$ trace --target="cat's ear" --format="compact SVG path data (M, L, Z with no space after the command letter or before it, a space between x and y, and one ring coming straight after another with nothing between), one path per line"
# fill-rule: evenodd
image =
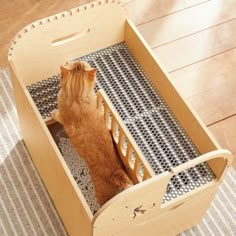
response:
M68 67L61 65L60 67L61 73L67 73L69 69Z
M68 71L68 68L65 66L61 65L60 68L61 72L60 81L61 86L63 86L65 84L69 69Z
M96 75L97 69L95 68L93 68L89 70L89 76L91 77L95 77Z

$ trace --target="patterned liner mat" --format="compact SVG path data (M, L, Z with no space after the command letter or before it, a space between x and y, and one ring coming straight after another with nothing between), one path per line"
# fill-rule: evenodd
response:
M101 88L105 91L112 103L149 163L156 175L196 158L200 154L178 122L150 80L148 79L143 70L131 53L125 43L120 43L110 47L80 58L88 63L92 66L97 68L97 81L95 91ZM190 191L215 179L214 175L207 163L203 163L184 171L173 177L168 185L166 193L162 202L168 201ZM59 76L54 76L50 78L26 87L31 95L43 118L50 117L51 111L57 107L56 95L60 88L59 81Z
M96 199L95 194L94 188L90 177L89 170L85 162L77 153L73 147L62 125L58 123L54 123L50 125L48 125L49 130L57 145L67 165L70 170L73 177L80 189L87 202L88 206L89 206L92 213L95 214L96 212L100 207Z

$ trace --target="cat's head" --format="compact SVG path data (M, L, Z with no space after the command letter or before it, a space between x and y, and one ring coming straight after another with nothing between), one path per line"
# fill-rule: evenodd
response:
M91 67L89 64L83 61L76 61L74 62L69 64L65 66L61 66L61 73L60 84L63 91L69 96L76 100L88 98L88 97L93 95L94 88L96 79L96 69Z

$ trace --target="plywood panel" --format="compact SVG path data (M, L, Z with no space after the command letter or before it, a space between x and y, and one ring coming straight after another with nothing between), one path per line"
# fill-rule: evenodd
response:
M172 41L192 34L211 27L218 24L234 19L236 16L235 8L236 6L236 0L215 0L213 1L209 1L187 9L175 13L138 26L139 30L146 40L149 45L153 48ZM175 1L176 5L180 1Z
M177 40L173 42L154 49L154 52L158 58L169 72L172 72L181 68L188 66L205 59L216 55L228 50L233 49L236 45L236 30L235 32L236 24L236 19L228 22L211 28L181 39Z
M118 1L96 1L96 4L89 4L85 7L74 8L69 12L60 13L54 16L33 23L25 28L14 38L8 58L13 61L19 76L24 80L25 85L33 83L59 73L59 66L70 60L87 54L120 42L124 40L124 23L126 19L126 15L124 9L119 6ZM30 66L30 70L25 70L24 67L26 65ZM43 70L39 68L38 64L39 62ZM106 20L108 19L112 19L112 21Z
M91 235L92 229L91 224L92 214L75 181L70 173L68 168L47 129L34 105L33 107L33 102L29 94L25 90L21 82L15 77L15 71L11 70L11 75L18 114L21 131L25 143L34 163L51 197L53 202L57 209L67 230L70 235L77 235L86 236ZM81 233L81 228L83 225L83 230ZM31 135L34 133L38 135ZM40 145L38 144L40 139Z
M56 0L46 0L42 1L32 0L14 0L10 1L6 0L1 0L0 15L0 27L1 31L0 44L0 68L6 67L7 63L7 56L8 46L13 37L24 27L30 23L42 18L79 6L79 5L91 2L93 0L68 0L64 1Z
M92 0L69 0L65 1L55 0L46 0L42 1L32 0L14 0L10 1L6 0L1 0L0 19L1 36L4 35L0 39L0 46L9 42L18 31L22 28L28 24L37 20L66 10L70 10L70 9L86 3L92 2Z
M150 220L136 225L136 227L132 227L117 234L117 236L141 236L145 235L150 236L174 236L178 233L180 233L190 228L194 225L200 222L205 211L209 205L212 200L217 189L214 188L207 191L209 192L199 195L190 201L186 201L182 206L181 204L176 208L172 210L161 215L157 215ZM194 214L194 217L191 216Z
M125 1L128 2L125 6L128 12L130 18L136 25L151 21L164 16L170 14L174 12L180 11L184 9L189 8L202 3L210 1L208 0L177 0L179 1L173 0L166 0L162 1L152 0L135 0L133 1Z
M175 115L178 120L200 152L201 153L205 153L218 148L218 144L217 144L212 136L208 131L203 123L196 114L176 91L171 81L169 80L168 75L159 62L158 59L155 59L153 52L130 21L127 21L126 26L125 37L125 41L132 52L145 71L145 72L149 78L158 89L159 92Z

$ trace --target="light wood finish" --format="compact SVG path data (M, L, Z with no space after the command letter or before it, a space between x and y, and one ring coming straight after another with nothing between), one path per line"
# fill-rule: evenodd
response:
M192 160L178 166L171 169L171 172L175 175L176 175L181 172L199 164L205 162L212 162L210 161L219 158L218 163L216 162L214 163L214 167L212 167L212 169L214 172L218 180L218 181L222 181L226 171L227 171L227 167L231 165L233 161L233 157L231 153L231 152L226 149L221 149L213 151L212 151L202 155Z
M222 24L235 18L235 13L236 3L234 0L230 0L216 1L214 0L205 2L194 7L188 8L181 11L176 12L165 17L160 18L142 25L138 26L138 29L144 37L147 42L152 48L159 47L159 46L190 35L206 29L216 25Z
M162 62L165 66L168 72L171 72L182 68L205 59L234 48L236 45L235 39L236 37L235 26L236 28L236 19L228 22L194 34L184 38L179 39L169 44L164 45L161 47L154 48L154 52L157 56ZM191 48L191 50L186 50L186 48ZM224 32L224 34L221 33Z
M158 45L153 39L162 39L161 43L165 44L169 41L168 45L174 49L179 45L172 45L175 41L170 42L170 40L179 40L182 34L187 38L199 33L196 30L203 31L223 21L227 24L231 24L225 20L232 18L235 11L235 0L193 0L189 1L183 0L167 0L163 1L149 0L123 0L132 20L142 29L142 33L145 32L144 38L149 40L149 38L153 41L154 45ZM189 73L185 74L185 69L178 68L178 73L182 71L181 80L177 85L181 90L182 94L191 94L191 89L198 87L200 90L193 90L200 93L205 91L204 96L208 98L208 91L204 90L214 87L215 94L220 94L220 100L216 96L208 102L202 103L201 95L195 97L191 99L191 103L194 109L201 108L196 112L201 112L200 116L205 121L207 125L211 123L220 122L229 116L235 114L235 98L231 97L232 93L230 92L232 87L231 83L227 83L222 91L220 85L215 87L214 86L218 80L218 76L214 82L213 69L209 69L209 75L205 74L202 80L202 68L197 69L198 61L193 62L191 55L195 56L196 45L199 45L197 39L194 45L190 44L185 45L180 55L176 55L170 50L167 56L167 67L169 63L174 64L188 53L189 61L187 63L190 67L196 79L189 81ZM7 48L11 39L24 26L34 21L62 11L68 10L93 0L68 0L64 1L54 0L43 0L39 1L33 0L11 0L13 1L2 0L0 11L0 26L1 30L0 45L0 68L7 67ZM234 62L236 57L235 55L227 56L231 49L231 47L220 53L222 55L220 65L215 67L215 69L220 77L220 70L223 68L225 75L233 77ZM205 66L205 70L212 65L212 61L218 60L217 58L205 53L201 60L206 61ZM218 40L213 41L210 39L215 37L208 34L205 39L206 41L204 47L211 48ZM195 21L185 12L197 12L195 9L202 9ZM161 27L161 31L157 26L159 21L165 23L165 28ZM223 36L228 32L227 26L219 33ZM198 23L204 18L203 27ZM164 66L166 65L162 58L158 57ZM230 38L221 38L222 42L226 41ZM166 36L171 37L166 41L163 40ZM216 138L221 138L220 132L217 134ZM217 103L218 110L213 109ZM208 12L203 8L207 6ZM213 25L210 25L210 18ZM196 31L191 31L192 27ZM172 82L176 85L176 80ZM213 110L209 113L209 108ZM215 104L209 104L210 101ZM174 21L169 19L175 19L175 23ZM205 118L205 111L207 115Z
M222 121L219 123L214 124L210 126L209 127L210 131L217 137L218 137L218 140L222 147L225 148L230 149L234 154L236 151L236 115Z
M19 32L13 40L8 54L9 60L12 60L16 67L17 73L20 77L24 78L26 85L31 84L43 79L59 73L59 69L58 65L63 65L69 60L82 56L122 41L124 37L124 30L123 23L126 17L125 13L116 0L114 5L112 1L96 1L92 3L40 20L29 25ZM30 65L30 70L25 70L21 65L21 63ZM36 74L35 73L38 67L39 63L43 69ZM42 59L42 55L47 55L47 60ZM72 20L77 23L71 24ZM90 14L86 14L89 9ZM108 21L111 17L113 21ZM109 32L109 36L108 38L107 32ZM104 11L107 14L104 16Z
M233 154L234 159L233 160L233 164L232 164L235 169L236 169L236 153Z
M92 227L90 223L92 218L92 214L83 196L75 182L72 176L48 130L30 96L26 89L25 84L15 76L16 72L14 67L11 63L11 76L20 124L20 128L23 136L24 141L31 155L33 161L49 193L56 208L70 235L82 235L87 236L92 234ZM81 231L81 226L84 229ZM40 145L38 144L40 139Z
M59 12L65 11L86 3L92 2L92 0L68 0L62 3L60 0L52 0L54 1L46 0L39 1L37 0L25 0L7 1L3 0L1 3L1 14L0 19L1 35L5 36L0 38L0 45L8 44L15 35L24 27L32 22L55 14Z
M91 2L93 0L68 0L63 2L59 0L40 0L42 1L34 0L15 0L11 1L5 0L1 0L0 17L0 26L1 30L0 45L0 53L2 52L2 48L7 46L8 47L10 46L10 42L15 35L24 27L32 22L45 17L79 6L79 5ZM4 53L0 55L0 68L7 67L7 54L5 50Z
M125 41L137 59L144 69L148 77L153 83L158 90L160 94L164 99L175 115L178 120L182 126L186 131L190 137L193 142L201 153L205 153L213 150L219 147L217 143L211 134L210 134L205 126L198 117L191 109L177 92L169 79L167 74L161 65L160 61L157 60L149 47L140 34L135 28L131 21L126 21ZM132 42L136 42L135 44ZM201 140L201 142L198 141Z
M149 78L153 83L172 111L179 122L185 130L195 145L202 154L220 148L218 144L215 139L198 116L183 99L177 92L160 63L155 57L153 53L147 44L142 37L137 31L134 26L129 20L126 23L125 40L130 49L144 69ZM224 163L220 160L215 159L208 161L208 163L215 174L218 172L218 166L220 166ZM133 44L134 40L137 43Z
M184 9L190 8L199 4L202 3L209 1L210 0L190 0L192 1L181 0L175 1L177 0L167 0L163 1L151 0L137 0L139 1L132 0L134 1L130 1L124 5L128 12L129 16L129 17L136 25L145 23L170 14L178 11L182 11Z
M198 223L205 212L216 191L216 187L222 180L228 167L232 162L232 156L230 152L226 150L217 150L201 156L188 163L183 164L175 168L173 168L171 172L166 172L140 183L116 196L108 202L98 211L93 220L97 235L126 235L125 231L135 228L140 228L142 229L144 222L148 222L153 220L153 217L156 221L156 227L145 227L146 232L150 235L155 235L160 231L164 235L171 235L169 229L170 225L175 235ZM215 158L220 159L221 161L216 174L218 180L207 184L184 195L184 197L180 197L162 205L162 200L168 183L171 177L198 164ZM196 201L203 207L196 206ZM192 216L191 211L194 211L195 217ZM162 226L162 221L163 215L165 219ZM176 221L176 217L180 217L179 221ZM187 214L190 218L185 218ZM198 220L196 221L196 214Z
M141 222L145 222L147 219L151 218L155 215L160 213L161 209L160 207L167 185L172 174L166 173L154 177L132 187L124 191L120 194L116 196L101 208L95 216L93 220L97 235L101 236L106 235L114 235L127 229ZM142 209L146 212L143 215L141 212ZM136 210L139 206L141 211ZM148 232L152 229L147 229Z
M170 76L171 80L176 88L182 95L186 99L196 96L200 95L200 94L212 89L219 91L221 86L223 86L228 82L232 83L235 79L236 67L236 48L225 52L212 57L206 59L198 63L193 64L189 66L171 73ZM235 100L236 97L232 97L231 100ZM208 110L210 107L208 104ZM200 99L200 96L197 98Z
M236 80L235 76L236 70L236 48L231 50L210 58L182 69L175 72L171 73L171 79L174 85L182 95L193 107L207 125L209 125L232 115L236 113L236 107L234 101L236 101L236 92L235 94Z
M96 236L113 235L126 235L131 232L144 232L148 235L154 235L156 229L161 228L160 234L165 235L177 234L199 222L203 216L215 194L218 186L232 161L232 157L229 151L220 149L220 147L201 121L177 92L160 62L156 60L154 54L130 21L126 21L124 13L114 0L107 1L103 0L84 7L60 14L32 24L22 31L13 43L9 58L11 73L20 121L22 133L33 160L41 176L70 235L92 235ZM152 177L120 193L108 202L93 217L85 200L70 173L44 122L40 116L26 88L29 83L41 80L43 76L51 75L57 71L62 60L68 59L68 55L83 55L98 48L109 46L122 40L126 41L131 50L159 91L183 127L200 151L202 155L194 160L173 169L169 172L165 172L158 176ZM162 200L170 178L181 171L190 168L203 161L207 161L215 174L216 179L203 186L163 204ZM133 144L126 132L122 127L118 141L120 145L126 136L129 143ZM75 30L77 24L86 28L92 28L89 32L83 30L78 33L83 33L82 37L77 37ZM118 125L122 126L117 116L111 125L111 129L114 135ZM34 53L30 53L29 45L36 45L34 41L39 45L43 46L40 50L34 49ZM68 42L57 46L49 45L53 43L58 43L58 38ZM24 69L26 65L34 70L34 74ZM138 163L146 164L139 153ZM86 48L74 43L76 41L85 44L86 37ZM105 117L111 108L105 105ZM110 36L109 40L100 33L108 34L109 31ZM74 37L74 41L68 41L67 35ZM89 21L95 16L99 16L96 21ZM61 21L67 25L66 29L62 28ZM87 37L89 33L91 37L100 35L100 38ZM38 145L38 140L42 140L42 146ZM120 153L124 152L123 147L120 147ZM33 74L39 75L32 79ZM37 131L37 136L31 135ZM137 163L134 168L137 172ZM134 148L128 144L129 149ZM112 17L114 21L108 21ZM57 51L52 47L58 47ZM48 33L46 38L44 33Z
M122 120L115 110L109 99L103 90L98 90L97 95L98 107L102 110L104 110L103 115L104 115L104 119L107 125L108 129L110 129L118 151L121 159L125 166L128 173L132 179L134 183L138 183L143 181L151 177L155 176L155 174L144 157L141 151L127 129ZM143 176L139 171L141 166L143 166ZM125 138L127 140L126 145L126 149L124 146L124 142ZM132 160L131 160L133 153L136 157ZM111 114L111 119L110 117Z
M173 211L172 217L174 217L170 219L170 214L163 214L154 216L151 220L147 221L144 223L142 222L137 225L126 230L116 235L118 236L132 236L130 235L141 236L145 235L152 236L165 236L169 235L172 236L176 235L176 232L182 232L190 228L193 224L195 225L201 222L202 216L202 212L204 212L211 202L213 197L217 191L217 187L216 187L203 194L196 197L190 201L186 201L184 204L180 204L176 206L176 207ZM194 215L194 221L190 223L189 220Z
M1 45L0 48L0 69L6 67L7 67L7 56L9 48L9 44L4 44L6 45Z
M0 26L1 30L0 45L0 68L7 67L7 52L5 48L9 47L11 39L24 27L32 22L58 13L59 12L66 11L84 4L92 2L94 0L68 0L64 1L56 0L44 0L40 1L32 0L11 0L13 1L1 0L0 19ZM189 3L184 0L179 1L171 0L167 0L158 5L156 0L121 0L121 1L127 9L128 12L132 20L134 20L136 24L146 22L153 19L181 10L185 8L191 7L200 3L205 2L210 0L191 0Z
M236 125L236 115L233 116L221 121L210 126L209 127L210 130L217 139L223 148L226 148L232 151L232 153L234 153L233 167L236 168Z
M232 114L236 114L236 107L234 103L231 101L235 101L235 96L236 80L234 77L231 81L230 79L230 75L229 77L225 74L223 74L216 78L216 83L218 82L217 80L219 80L224 81L218 90L217 94L216 91L217 87L214 87L203 92L195 96L190 97L188 100L193 107L194 107L197 112L202 118L205 123L209 125L214 123L215 122L223 119L232 115ZM208 107L209 106L208 110L205 109L207 103ZM217 101L221 101L220 103ZM224 95L227 94L227 96Z

